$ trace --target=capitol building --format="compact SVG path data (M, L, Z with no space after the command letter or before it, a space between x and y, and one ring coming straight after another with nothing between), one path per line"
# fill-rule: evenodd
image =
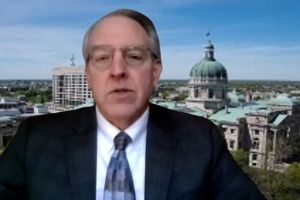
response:
M225 66L216 60L214 53L215 48L210 39L204 49L204 57L191 68L189 81L187 86L189 91L185 103L180 103L167 101L155 100L154 103L171 109L196 115L207 118L214 122L219 128L227 142L227 146L230 151L245 150L248 154L248 162L251 167L263 168L282 171L286 166L282 161L284 157L283 153L287 143L300 135L300 101L288 94L280 94L264 101L253 101L251 93L244 95L234 91L228 92L228 75Z

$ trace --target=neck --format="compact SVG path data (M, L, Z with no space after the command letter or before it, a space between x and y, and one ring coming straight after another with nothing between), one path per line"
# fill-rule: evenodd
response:
M120 115L114 116L104 112L98 107L98 109L102 116L110 123L121 131L123 131L133 124L136 121L142 116L149 106L149 104L146 104L144 108L139 110L136 112L132 114L128 115Z

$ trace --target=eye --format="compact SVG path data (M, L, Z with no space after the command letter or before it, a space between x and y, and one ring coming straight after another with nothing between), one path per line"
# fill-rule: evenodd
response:
M130 54L132 55L127 55L128 60L129 59L136 60L141 60L144 58L140 55L136 55Z
M125 56L126 60L129 62L139 62L143 61L145 57L143 53L143 52L135 50L133 51L128 51Z
M110 55L108 54L97 54L99 55L95 55L93 58L94 62L98 63L101 62L105 62L110 60Z

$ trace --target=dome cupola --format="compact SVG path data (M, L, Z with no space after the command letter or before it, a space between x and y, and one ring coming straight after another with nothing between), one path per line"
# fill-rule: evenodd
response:
M221 79L223 80L228 78L227 76L227 72L224 66L220 63L214 58L214 46L211 42L210 39L207 44L204 48L205 55L203 59L192 67L190 74L191 78L211 79Z

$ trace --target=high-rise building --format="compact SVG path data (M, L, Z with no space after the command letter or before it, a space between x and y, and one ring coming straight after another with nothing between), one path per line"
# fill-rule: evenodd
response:
M64 110L71 109L78 105L85 103L87 99L92 97L92 93L88 86L83 66L72 66L66 67L57 67L53 69L53 102L55 110Z

